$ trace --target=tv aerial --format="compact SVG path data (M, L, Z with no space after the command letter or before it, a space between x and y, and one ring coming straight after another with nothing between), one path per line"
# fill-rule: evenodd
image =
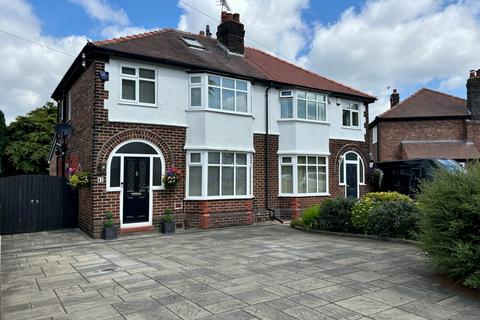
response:
M228 0L218 0L220 1L216 4L219 5L220 5L222 10L220 11L224 11L225 8L226 10L227 11L231 11L230 7L227 1Z

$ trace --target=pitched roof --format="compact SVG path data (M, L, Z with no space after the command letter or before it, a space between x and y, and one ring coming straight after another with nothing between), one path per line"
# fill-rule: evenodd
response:
M164 29L145 33L113 39L94 42L90 44L102 49L149 58L165 62L188 66L194 69L200 69L232 74L244 77L298 86L357 97L374 102L375 97L336 82L311 72L293 64L256 49L245 47L245 56L240 56L227 54L218 44L217 39L171 29ZM181 38L183 36L193 38L203 45L205 50L189 48Z
M466 100L464 99L426 88L422 88L406 99L402 101L392 108L377 116L378 118L383 119L415 118L430 117L465 116L469 115L466 105Z
M420 142L410 141L404 141L402 144L402 158L407 159L441 158L456 159L480 159L480 153L474 145L463 141L424 141Z

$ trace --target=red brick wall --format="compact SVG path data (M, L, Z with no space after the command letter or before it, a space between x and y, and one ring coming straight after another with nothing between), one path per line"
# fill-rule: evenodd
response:
M466 140L466 128L465 121L461 119L455 120L422 120L400 121L383 121L378 124L378 133L379 153L380 157L375 158L376 161L401 160L402 154L401 141L449 140ZM372 146L372 150L375 148Z

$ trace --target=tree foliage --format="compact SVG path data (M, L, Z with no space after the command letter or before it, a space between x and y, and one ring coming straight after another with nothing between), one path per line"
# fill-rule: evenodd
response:
M48 174L47 158L56 121L57 108L50 102L41 107L30 112L25 116L19 116L7 126L7 141L4 152L5 171L4 175L31 174Z

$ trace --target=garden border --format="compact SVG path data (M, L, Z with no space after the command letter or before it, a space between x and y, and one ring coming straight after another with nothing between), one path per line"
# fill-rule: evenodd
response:
M336 232L320 230L307 230L300 226L290 226L292 228L309 233L316 233L326 235L353 238L359 238L366 239L383 241L397 243L413 245L421 248L422 244L421 242L413 240L401 239L397 238L383 237L372 235L360 234L350 233Z

